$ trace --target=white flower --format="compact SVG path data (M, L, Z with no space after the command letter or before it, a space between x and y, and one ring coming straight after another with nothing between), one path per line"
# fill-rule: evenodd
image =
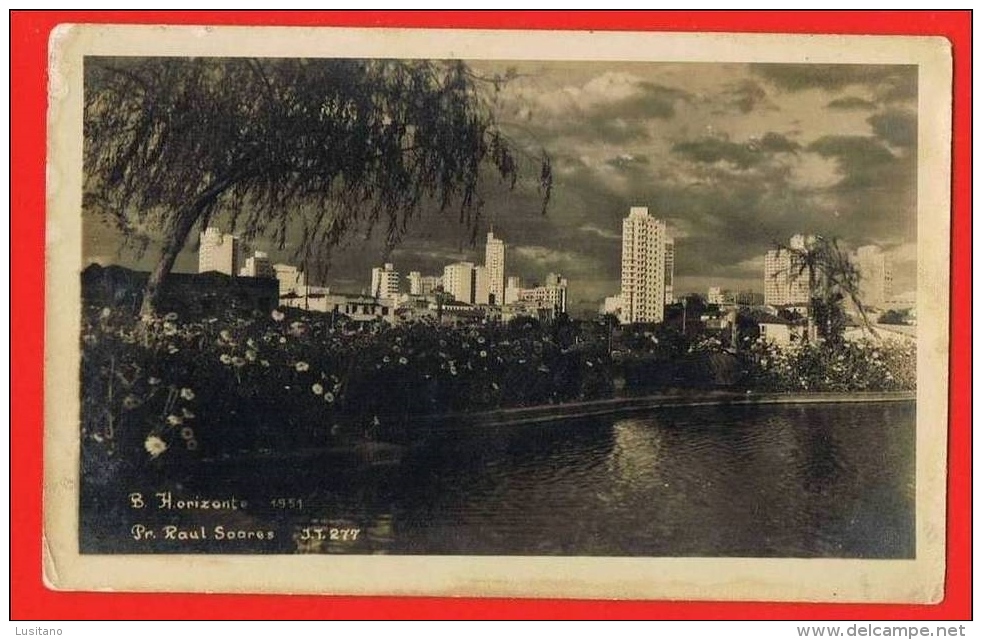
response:
M314 383L311 388L312 392L316 395L321 395L324 393L324 389L322 385L319 383Z
M168 415L167 420L168 424L175 426L179 425L183 423L183 419L179 416L171 414L172 415Z
M274 321L279 322L283 321L285 317L285 314L277 309L272 311L271 316Z
M156 436L149 436L145 441L144 446L145 450L150 454L151 458L156 458L162 454L168 449L167 445L163 440Z
M226 365L231 364L232 360L231 356L227 355L229 354L221 354L220 357L220 361L224 364Z
M323 395L326 402L330 403L334 403L333 402L335 398L334 394L329 391Z
M185 400L189 401L194 399L195 395L192 389L188 388L182 388L180 392L180 397Z
M399 359L399 363L403 365L409 364L407 358L403 357L400 357Z
M309 364L303 361L299 361L295 364L295 368L297 372L305 372L309 370Z

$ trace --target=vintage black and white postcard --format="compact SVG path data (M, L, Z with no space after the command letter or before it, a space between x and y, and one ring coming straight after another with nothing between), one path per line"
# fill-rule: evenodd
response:
M951 65L947 42L933 38L764 35L116 26L75 25L57 30L51 42L46 375L45 579L56 589L935 603L943 587L950 203Z

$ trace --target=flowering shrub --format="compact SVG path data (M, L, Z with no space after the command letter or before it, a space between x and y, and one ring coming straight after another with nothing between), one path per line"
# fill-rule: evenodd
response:
M646 336L647 351L615 363L608 358L605 340L574 340L536 322L451 328L423 322L392 326L385 324L356 327L322 314L308 314L295 310L276 310L269 314L228 310L222 317L181 318L175 313L143 323L124 311L90 306L84 315L82 337L83 465L101 450L109 459L146 464L239 452L331 446L347 439L371 437L404 424L407 416L557 403L613 396L616 376L624 375L630 393L650 393L669 386L708 387L744 383L757 390L814 391L913 390L916 372L914 347L865 342L837 346L802 344L782 349L758 339L737 357L725 351L719 339L708 337L682 342ZM97 477L103 468L87 470Z
M84 318L82 339L83 441L108 453L151 463L156 460L228 453L333 445L347 437L369 437L406 416L570 401L611 396L613 383L605 350L561 348L547 326L515 324L452 328L423 323L392 326L382 324L359 328L332 321L331 316L287 310L247 314L231 310L221 317L182 319L173 314L145 323L114 309L89 308Z
M744 355L749 383L760 390L803 391L902 391L916 389L916 349L914 345L868 340L842 343L833 347L826 343L795 343L786 347L780 347L758 338Z

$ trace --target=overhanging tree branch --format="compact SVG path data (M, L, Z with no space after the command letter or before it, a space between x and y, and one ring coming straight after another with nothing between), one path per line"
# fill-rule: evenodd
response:
M524 169L516 158L535 158L540 164L538 181L544 209L551 195L552 175L548 154L518 149L500 134L493 114L482 98L482 82L461 62L381 60L217 59L91 59L86 59L85 132L85 204L114 219L119 229L156 229L163 237L165 252L182 249L194 223L206 224L214 212L225 212L246 238L273 232L282 247L292 228L305 231L297 252L307 259L315 252L330 250L362 223L369 231L384 223L387 246L396 245L426 205L444 213L456 204L460 221L473 227L482 209L477 187L488 169L512 189ZM158 282L146 292L143 312L153 313ZM161 257L160 279L167 275L176 255ZM322 228L327 208L333 211L327 228Z

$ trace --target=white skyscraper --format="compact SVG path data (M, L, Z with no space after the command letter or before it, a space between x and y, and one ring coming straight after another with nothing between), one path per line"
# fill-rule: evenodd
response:
M493 232L488 232L487 239L485 261L485 266L487 270L488 286L491 303L499 305L504 304L505 292L505 246L503 241L494 237Z
M783 306L787 305L802 306L808 305L810 301L809 282L809 273L807 268L803 269L799 258L790 251L783 249L776 249L767 252L765 256L764 272L764 303L773 306ZM789 245L790 249L804 250L813 239L797 233L790 240Z
M444 291L453 296L458 302L472 303L474 294L474 264L469 262L458 262L444 267L443 283Z
M230 234L223 234L217 227L208 227L200 234L199 263L198 272L203 273L211 271L215 271L236 277L239 273L239 239Z
M666 263L669 241L666 223L650 216L647 207L631 207L629 215L623 220L621 294L622 302L622 322L628 323L651 322L661 322L664 317L664 307L666 299L666 275L669 270ZM672 245L672 258L674 262L674 245Z
M865 306L879 309L883 309L892 295L892 270L890 261L886 254L876 245L867 245L856 250L853 258L860 275L860 298Z
M490 294L489 270L484 266L475 266L473 270L473 298L470 302L474 304L489 304Z
M377 298L393 298L399 295L399 273L395 271L393 263L385 263L383 267L376 267L372 269L372 279L370 296Z

